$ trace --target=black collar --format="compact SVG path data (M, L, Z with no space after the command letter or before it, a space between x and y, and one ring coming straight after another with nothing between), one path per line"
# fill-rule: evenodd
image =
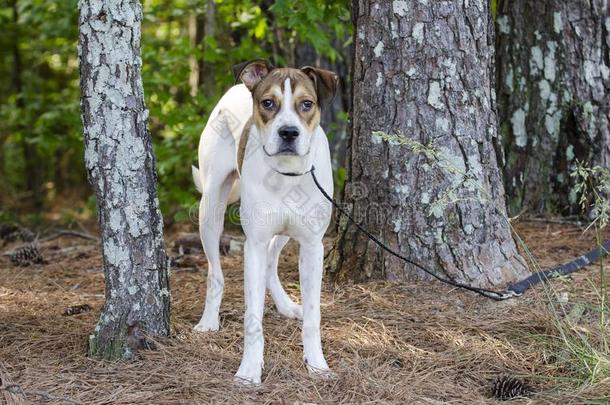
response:
M273 168L271 169L274 171L282 175L292 177L296 177L304 175L314 170L313 164L311 169L302 173L290 172L281 172ZM267 156L272 157L276 155L271 155L268 153L263 145L262 149ZM310 152L310 150L308 150L306 154L302 156L307 156Z
M293 172L281 172L277 170L272 168L275 172L285 176L294 177L302 176L313 171L314 170L314 166L312 166L310 170L301 173Z

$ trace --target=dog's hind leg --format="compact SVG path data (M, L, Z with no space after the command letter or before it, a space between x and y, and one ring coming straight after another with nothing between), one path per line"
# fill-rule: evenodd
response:
M269 243L267 251L266 285L271 294L273 300L279 313L287 318L302 319L302 306L295 303L286 293L281 284L278 274L278 262L281 251L288 241L289 237L281 235L276 235Z
M208 267L206 297L204 311L201 319L194 329L198 331L215 331L219 329L219 312L222 299L224 284L224 279L221 267L219 245L224 223L224 217L229 193L235 180L234 174L230 174L224 178L221 184L203 184L202 197L199 212L200 235L202 243L208 262Z

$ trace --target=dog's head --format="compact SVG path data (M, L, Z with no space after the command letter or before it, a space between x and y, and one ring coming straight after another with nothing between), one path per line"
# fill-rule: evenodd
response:
M332 99L337 89L338 77L334 72L307 66L300 69L288 68L275 68L265 60L254 60L234 66L234 72L237 80L242 81L253 94L253 121L259 131L265 154L269 157L280 160L288 164L291 160L304 158L309 152L312 137L320 123L321 108Z

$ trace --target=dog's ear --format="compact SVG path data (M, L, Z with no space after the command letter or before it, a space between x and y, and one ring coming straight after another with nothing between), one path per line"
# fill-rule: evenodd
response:
M243 62L234 66L233 71L236 81L236 83L240 81L244 83L249 90L251 90L275 67L268 62L268 61L261 59L254 60Z
M310 66L306 66L301 69L313 81L315 86L319 104L322 107L332 100L336 93L339 80L338 74L328 70L316 68Z

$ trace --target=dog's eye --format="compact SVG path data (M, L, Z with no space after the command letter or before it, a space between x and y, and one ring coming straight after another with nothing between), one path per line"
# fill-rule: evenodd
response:
M313 106L313 102L309 100L306 100L302 102L302 110L305 112L307 112L311 110Z
M269 99L266 99L261 102L262 107L267 110L273 110L275 106L275 104L273 100Z

